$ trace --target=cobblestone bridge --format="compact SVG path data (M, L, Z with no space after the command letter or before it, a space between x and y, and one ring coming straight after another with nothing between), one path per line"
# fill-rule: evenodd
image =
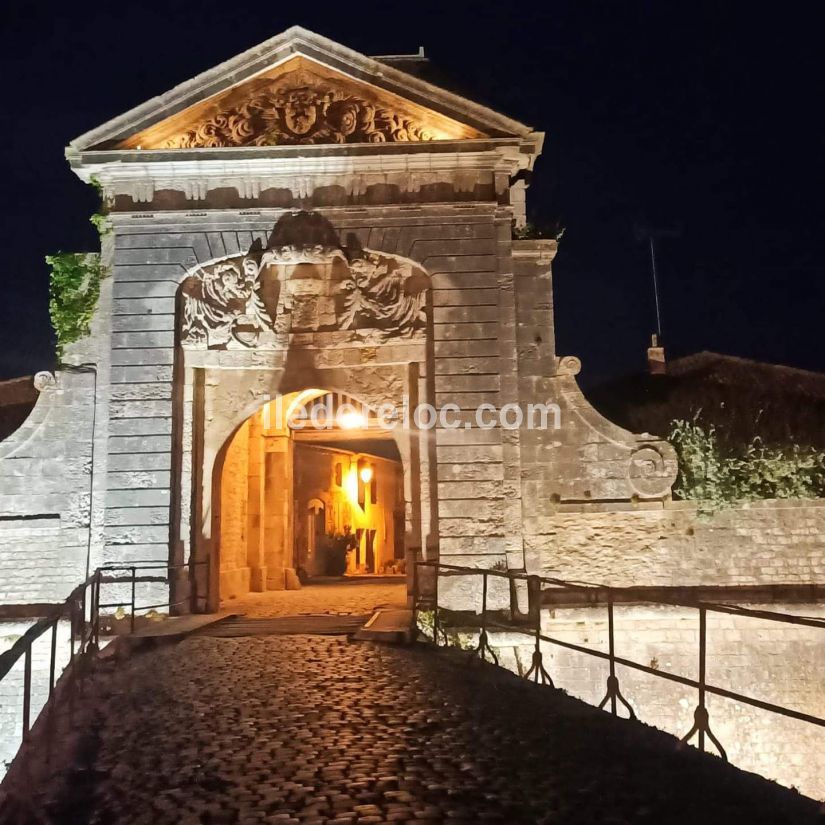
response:
M652 729L611 717L550 688L536 686L490 665L470 665L459 652L353 642L342 636L289 635L230 638L196 636L108 664L87 686L85 698L93 713L76 753L64 757L40 802L45 822L105 825L215 825L222 823L579 823L583 825L631 823L754 823L799 825L821 821L816 803L755 776L740 771Z

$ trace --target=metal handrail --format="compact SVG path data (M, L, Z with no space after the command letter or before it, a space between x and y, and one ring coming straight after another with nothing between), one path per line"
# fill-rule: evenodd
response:
M694 713L694 725L681 740L688 743L696 735L699 748L704 751L705 736L713 743L722 758L727 761L726 751L710 728L706 693L730 699L764 710L825 728L825 719L707 683L706 677L707 613L720 613L825 629L825 619L799 616L774 611L749 609L741 606L700 600L671 599L665 596L654 598L647 592L638 595L638 602L663 606L684 607L697 610L699 618L699 678L695 679L655 668L617 655L615 651L614 607L618 594L623 602L636 595L633 588L617 588L586 582L568 581L554 577L534 575L520 572L468 567L433 561L418 561L413 572L413 620L415 628L418 612L425 606L433 610L433 642L438 646L442 640L449 644L438 605L438 582L441 577L482 576L482 597L479 640L470 659L485 661L488 655L497 664L497 658L489 643L488 628L529 635L535 641L531 667L524 675L537 683L553 686L553 680L543 664L542 642L554 645L608 661L609 672L605 697L598 706L602 710L609 701L611 714L618 715L619 702L623 705L631 718L636 718L635 712L621 692L616 671L616 664L697 689L698 701ZM605 602L608 621L608 653L541 633L541 615L543 584L601 598L587 600L582 606L594 608ZM489 576L505 579L510 583L510 623L505 623L490 617L487 602ZM515 585L519 581L527 584L528 612L526 616L518 610ZM422 594L420 567L435 570L431 596Z
M39 619L7 650L0 654L0 683L19 661L23 658L22 745L29 740L32 727L31 712L32 688L32 651L34 643L50 630L52 634L50 647L48 699L52 699L57 679L57 635L59 623L69 620L70 634L68 662L64 671L70 696L84 676L86 658L100 649L100 625L101 611L112 608L130 607L129 633L134 632L137 611L180 606L185 601L140 605L136 601L136 590L139 583L169 582L171 571L183 569L189 570L209 562L200 561L177 565L154 562L135 561L124 564L104 564L74 589L63 602L55 604L49 614ZM125 602L100 602L101 585L124 584L130 586L130 600ZM139 576L138 573L158 569L167 570L167 576ZM47 702L42 711L49 714L53 709L53 703ZM128 571L128 576L115 576L105 575L120 571ZM207 598L194 593L194 600Z

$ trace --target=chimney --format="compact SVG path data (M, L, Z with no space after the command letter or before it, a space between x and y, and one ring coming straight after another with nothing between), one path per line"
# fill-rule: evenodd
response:
M667 371L666 363L665 350L663 346L660 346L659 336L654 333L651 337L650 345L647 351L648 370L651 375L665 375Z

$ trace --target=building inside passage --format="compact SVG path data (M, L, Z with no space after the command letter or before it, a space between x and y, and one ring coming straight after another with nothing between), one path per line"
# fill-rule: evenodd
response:
M219 490L212 500L220 504L215 516L220 548L220 596L224 600L252 592L298 586L310 578L335 575L397 574L405 571L403 470L392 432L364 405L336 394L310 389L269 402L242 423L225 447L218 479Z

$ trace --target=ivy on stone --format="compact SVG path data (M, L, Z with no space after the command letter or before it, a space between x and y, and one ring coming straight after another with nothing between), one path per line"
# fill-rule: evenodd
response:
M89 182L98 194L100 201L100 209L90 217L90 221L95 227L101 239L101 240L113 231L111 223L109 219L107 205L108 204L102 183L97 176L92 175Z
M766 446L758 437L739 448L721 448L715 426L704 427L695 421L675 420L672 424L669 439L678 453L679 475L674 492L682 499L699 501L704 512L713 512L740 502L768 499L800 499L825 497L825 452L793 444L786 446Z
M57 337L57 357L61 359L67 345L75 342L89 334L91 323L100 294L100 282L105 273L100 253L59 253L46 256L46 262L51 267L49 308L51 321ZM113 231L106 209L106 200L102 184L98 178L92 176L90 182L100 196L100 209L90 217L90 221L95 227L101 240Z
M515 221L512 227L512 240L519 240L552 239L560 242L565 231L565 227L559 221L555 221L550 224L540 226L533 223L529 222L520 227L515 226Z
M100 292L100 282L103 276L103 268L100 255L96 253L59 253L45 257L51 269L49 310L51 321L57 337L57 358L62 358L66 346L88 335Z

